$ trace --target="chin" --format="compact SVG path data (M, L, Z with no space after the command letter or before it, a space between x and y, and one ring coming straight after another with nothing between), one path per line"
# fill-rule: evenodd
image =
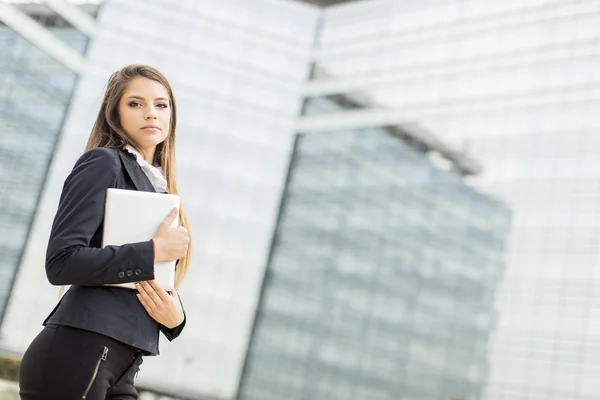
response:
M153 136L155 135L150 135L142 138L138 142L141 146L146 147L146 148L155 146L163 142L164 140L163 138L158 136L159 135Z

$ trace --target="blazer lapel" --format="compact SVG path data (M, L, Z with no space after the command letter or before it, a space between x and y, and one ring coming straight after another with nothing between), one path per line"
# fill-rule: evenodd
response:
M118 151L119 155L127 172L135 186L137 190L141 191L152 192L157 192L152 184L135 159L135 156L127 152L123 151Z

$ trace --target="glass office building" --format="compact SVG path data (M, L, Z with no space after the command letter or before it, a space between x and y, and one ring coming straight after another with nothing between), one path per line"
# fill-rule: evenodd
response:
M426 152L404 141L397 130L376 128L299 136L294 151L269 265L265 276L262 298L241 384L240 399L424 399L479 399L488 373L487 344L496 319L493 305L495 290L504 269L503 250L511 215L500 202L467 186L458 174L434 165ZM330 109L332 101L309 101L308 113Z
M0 202L3 208L0 217L0 311L3 316L16 272L22 258L29 232L66 113L77 79L77 75L0 21ZM37 4L25 7L29 16L79 53L84 54L88 38L45 5Z
M595 400L600 392L599 283L600 196L599 139L600 4L595 0L363 0L343 2L335 0L252 0L185 1L149 0L106 0L96 18L82 18L74 1L47 6L90 39L85 56L44 22L14 13L24 1L0 1L0 20L12 28L4 29L0 55L0 113L7 128L0 134L2 201L12 196L5 186L22 187L40 200L8 201L8 213L2 213L2 277L9 280L18 264L18 272L1 329L2 346L18 350L25 347L56 300L56 290L49 287L42 272L44 246L62 182L84 146L108 75L129 62L145 62L159 67L172 79L180 105L178 162L182 189L197 238L193 270L181 293L190 317L185 336L163 348L161 361L148 360L139 380L223 399L235 398L241 375L245 377L240 395L255 396L264 384L253 365L259 365L270 326L279 323L270 310L269 295L280 290L276 270L295 267L280 260L295 250L276 241L271 253L272 233L282 240L309 228L289 225L304 200L290 179L281 219L277 219L290 159L311 171L301 158L313 141L344 137L340 132L371 132L420 126L429 141L452 155L465 150L482 164L483 172L463 178L463 191L497 199L511 211L511 230L505 250L506 268L494 305L500 314L489 325L488 367L464 375L484 400ZM31 148L58 137L48 173L43 177L50 155L46 150L17 170L6 153L15 137L3 133L23 129L23 139L39 133L27 123L41 117L53 128L62 117L29 111L17 126L7 108L15 74L6 74L14 60L25 55L12 47L44 49L43 61L20 63L18 70L39 93L40 103L47 92L68 93L66 82L79 76L71 100L54 93L52 107L63 107L62 128L22 144L19 159ZM366 100L360 108L329 109L323 107L301 116L302 100L328 101L342 97ZM336 378L327 372L306 391L325 390ZM440 394L453 367L438 366ZM35 69L47 62L57 72L33 82L27 70L44 77L48 70ZM288 369L282 366L280 393L289 393ZM389 183L391 200L406 193ZM349 207L370 200L360 197L346 199ZM335 319L322 329L339 333ZM31 168L31 179L17 179L25 168ZM296 132L303 133L296 150L292 150ZM397 355L401 366L416 358ZM370 309L357 314L378 321ZM291 333L300 329L299 321L291 319ZM292 170L290 177L303 175L301 168ZM340 280L342 294L351 285ZM366 379L361 371L354 371L357 380ZM302 365L314 366L315 355ZM19 100L20 112L28 112L23 102ZM267 281L260 296L266 266ZM318 175L316 182L334 178ZM311 4L334 5L321 9ZM337 196L335 185L327 193ZM25 251L18 255L26 237ZM366 147L360 156L369 158Z
M304 93L316 98L345 94L361 94L371 98L371 110L355 110L336 115L307 116L303 125L324 126L323 119L329 118L329 130L344 124L386 126L416 121L455 148L466 148L483 163L485 172L469 180L475 187L500 199L514 212L507 250L507 270L496 302L501 314L490 347L490 378L483 395L486 400L596 399L599 395L600 326L598 316L600 301L598 265L600 229L600 163L599 70L600 2L581 0L483 0L473 1L451 0L406 1L380 0L350 3L326 10L314 61L328 74L309 82Z

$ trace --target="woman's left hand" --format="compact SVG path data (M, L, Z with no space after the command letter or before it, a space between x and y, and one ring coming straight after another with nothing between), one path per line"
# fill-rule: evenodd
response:
M137 297L147 312L155 321L169 329L179 326L184 320L184 313L176 290L169 292L165 291L155 280L150 281L143 281L136 284L138 292Z

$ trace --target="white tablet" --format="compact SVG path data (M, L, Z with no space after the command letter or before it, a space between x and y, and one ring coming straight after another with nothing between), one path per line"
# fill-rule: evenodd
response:
M147 241L153 238L160 224L174 208L179 209L181 199L178 195L110 188L107 191L103 232L103 247L110 245L119 245ZM155 279L163 289L169 291L174 289L175 267L176 261L171 262L155 263ZM135 283L126 283L122 284L112 284L106 286L117 286L135 289ZM173 222L172 227L178 227L178 215Z

